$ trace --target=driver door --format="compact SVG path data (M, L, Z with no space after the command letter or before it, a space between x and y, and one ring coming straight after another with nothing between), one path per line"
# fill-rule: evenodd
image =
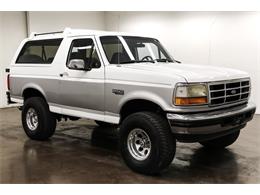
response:
M62 114L73 116L73 115L93 119L104 119L104 66L101 62L100 54L97 48L95 40L93 36L89 36L79 39L75 38L71 40L71 45L66 64L64 64L64 71L61 75L60 95L60 101L62 104ZM84 69L77 66L77 62L83 62L83 60L85 65ZM72 65L69 63L76 62L76 64Z

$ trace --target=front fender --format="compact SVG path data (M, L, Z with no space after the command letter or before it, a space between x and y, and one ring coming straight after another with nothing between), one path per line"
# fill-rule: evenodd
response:
M156 104L161 107L164 111L168 110L170 105L168 104L166 100L165 100L160 96L159 95L152 92L146 91L132 91L134 92L127 93L119 102L119 110L128 102L132 100L143 100L150 101Z

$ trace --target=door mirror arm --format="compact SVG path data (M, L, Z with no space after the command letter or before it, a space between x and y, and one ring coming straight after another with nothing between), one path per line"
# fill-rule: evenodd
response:
M91 63L87 63L85 64L84 62L84 68L86 71L90 71L92 68Z

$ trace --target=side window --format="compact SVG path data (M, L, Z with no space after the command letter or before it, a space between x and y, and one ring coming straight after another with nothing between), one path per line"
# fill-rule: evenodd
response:
M93 68L100 68L101 64L99 59L95 45L92 39L77 39L72 41L71 48L68 56L67 65L67 67L71 60L79 60L84 61L85 66ZM76 66L74 67L68 67L71 69L81 69Z
M57 51L61 43L62 39L55 39L51 40L45 40L33 41L29 41L25 44L20 53L16 61L16 63L23 64L23 63L36 64L51 64L53 61Z
M130 61L130 58L124 48L122 44L118 38L119 37L113 36L103 36L105 37L100 37L100 40L102 44L104 50L107 58L110 64L119 64L125 62Z

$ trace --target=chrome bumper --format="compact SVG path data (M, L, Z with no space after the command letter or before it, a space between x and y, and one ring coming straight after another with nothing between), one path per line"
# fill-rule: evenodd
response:
M237 128L243 128L247 122L252 119L255 112L256 108L255 104L251 103L247 104L220 110L200 113L190 114L185 114L167 113L167 118L171 126L173 133L178 134L212 134Z

